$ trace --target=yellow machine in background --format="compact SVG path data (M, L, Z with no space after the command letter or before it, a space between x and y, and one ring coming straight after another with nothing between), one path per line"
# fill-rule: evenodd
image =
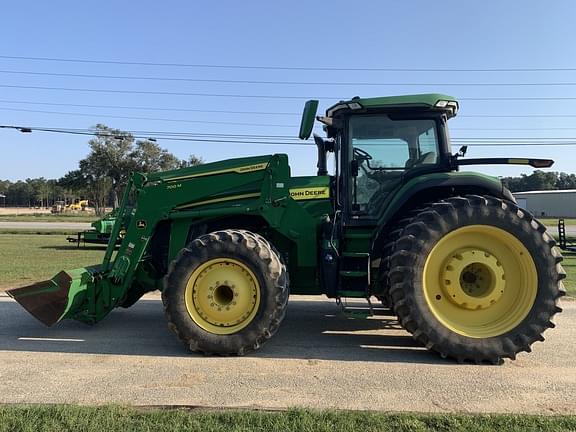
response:
M76 199L68 205L63 201L56 201L51 209L51 213L55 214L71 212L83 211L83 212L87 210L89 206L89 201L84 199L84 200L80 199Z
M70 204L65 207L65 212L66 210L71 211L85 211L89 204L88 200L85 200L75 199L73 203Z

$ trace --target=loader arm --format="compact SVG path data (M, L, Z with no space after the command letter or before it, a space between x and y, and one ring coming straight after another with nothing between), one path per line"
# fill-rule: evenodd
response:
M63 319L74 319L88 323L98 322L125 300L129 292L145 285L150 289L162 289L162 275L154 275L147 267L150 242L160 222L170 223L169 261L187 244L190 228L197 221L210 218L252 215L261 217L271 227L303 247L297 247L297 261L315 265L316 249L309 246L309 239L315 236L315 224L301 206L291 199L289 191L290 173L287 157L282 155L238 159L149 175L134 173L125 189L114 228L101 265L61 272L53 279L7 292L44 324L51 325ZM301 221L298 231L288 220ZM126 230L123 239L119 238L122 227ZM129 205L131 197L135 197L134 206Z

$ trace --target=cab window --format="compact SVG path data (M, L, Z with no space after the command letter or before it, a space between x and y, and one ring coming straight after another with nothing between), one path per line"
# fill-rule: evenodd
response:
M352 159L356 161L358 168L358 176L352 179L351 198L353 211L362 213L375 214L389 193L399 185L405 172L420 167L437 164L438 158L438 144L435 121L430 119L395 120L384 114L353 117L349 120L349 137Z

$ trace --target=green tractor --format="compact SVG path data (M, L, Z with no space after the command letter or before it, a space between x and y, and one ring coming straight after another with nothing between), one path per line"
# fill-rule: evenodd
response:
M78 247L82 244L108 244L116 221L117 209L115 209L101 218L91 223L91 229L78 232L76 236L70 236L65 239L71 243L77 243ZM120 243L125 233L125 229L121 229L117 239L116 244Z
M58 273L53 279L10 291L10 295L44 324L51 325L67 318L93 324L103 319L113 308L132 306L145 292L160 290L169 327L190 351L223 355L241 355L259 348L278 331L286 312L289 294L323 295L338 300L343 298L378 299L393 309L403 327L426 348L459 361L499 362L531 347L553 323L551 319L559 311L558 300L564 294L562 258L542 224L518 205L498 179L471 172L459 172L459 166L477 164L523 164L539 167L550 167L554 161L537 159L464 159L465 149L453 156L446 122L457 114L458 104L454 98L438 94L354 99L334 104L323 116L316 117L318 101L309 101L304 108L299 138L309 139L316 119L323 124L327 137L313 136L318 148L317 176L292 177L287 155L279 154L229 160L149 175L134 173L128 183L102 264ZM127 229L118 250L114 253L121 227Z

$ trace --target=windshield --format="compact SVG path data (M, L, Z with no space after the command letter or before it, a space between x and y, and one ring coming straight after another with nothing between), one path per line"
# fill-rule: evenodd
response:
M359 170L358 176L354 180L352 194L353 208L357 211L374 213L387 195L400 183L403 172L422 166L436 164L438 159L438 144L435 121L430 119L407 119L398 120L392 119L387 115L380 114L354 117L350 118L349 131L353 158L358 162Z

